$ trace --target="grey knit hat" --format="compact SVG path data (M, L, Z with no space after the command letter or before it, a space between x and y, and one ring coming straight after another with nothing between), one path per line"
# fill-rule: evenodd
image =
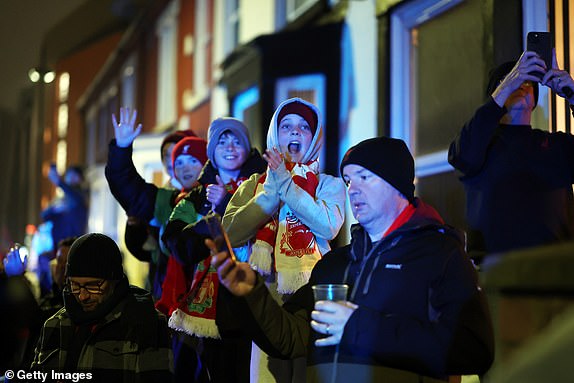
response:
M99 278L107 280L120 280L123 276L122 255L115 241L103 234L97 233L88 233L75 240L69 250L66 271L66 277L86 277Z
M236 136L240 143L248 153L251 149L251 144L248 131L245 125L238 119L227 117L215 119L211 124L208 130L207 137L208 135L207 155L212 165L217 169L217 165L214 158L215 149L222 133L229 130Z

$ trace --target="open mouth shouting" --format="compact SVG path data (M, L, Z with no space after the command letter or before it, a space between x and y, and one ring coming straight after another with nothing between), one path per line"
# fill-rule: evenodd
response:
M287 147L288 151L292 154L296 154L300 152L301 148L301 144L299 141L293 140L294 141L290 141Z

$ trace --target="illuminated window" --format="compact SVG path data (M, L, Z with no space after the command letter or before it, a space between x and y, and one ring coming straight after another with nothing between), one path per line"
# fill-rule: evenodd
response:
M58 112L58 123L57 127L58 133L58 138L62 139L63 137L64 139L67 135L68 123L68 105L64 103L59 105Z
M66 102L68 98L70 82L70 78L69 73L65 72L60 74L58 84L58 93L59 101L62 102Z
M554 34L557 61L560 68L571 74L574 67L574 39L571 38L574 25L574 4L568 0L552 0L548 2L549 6L549 12L542 15L548 14L551 18L547 21L549 25L549 31ZM554 94L550 96L550 124L550 130L554 132L559 131L570 133L574 133L574 121L569 107L569 103L565 99Z
M66 169L67 153L67 144L65 139L62 139L58 141L56 149L56 163L58 171L60 174L64 173L65 169Z

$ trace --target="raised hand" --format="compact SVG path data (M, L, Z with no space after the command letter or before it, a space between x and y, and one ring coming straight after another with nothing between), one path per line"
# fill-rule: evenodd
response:
M559 68L556 57L555 49L553 49L552 67L543 77L541 82L561 97L566 98L571 104L574 103L574 81L568 72Z
M315 345L319 347L324 346L329 346L339 344L341 340L345 326L351 315L358 306L352 302L346 301L342 302L326 301L317 301L315 304L315 309L311 314L312 319L311 326L315 331L326 335L328 336L315 341Z
M138 124L137 128L134 128L137 115L137 111L135 110L130 114L129 108L125 108L121 107L120 110L120 119L118 123L115 114L112 114L112 121L114 128L115 137L117 146L124 148L130 146L138 135L139 135L142 129L142 125Z
M216 175L216 184L209 184L206 188L206 197L208 201L212 204L212 210L215 211L215 207L221 203L227 192L225 185L221 179L219 175Z
M9 251L3 261L4 265L5 272L7 276L13 276L22 275L26 272L28 256L24 253L23 260L20 256L20 251L25 251L25 249L22 249L17 246L13 246Z
M50 167L48 174L48 179L56 186L58 186L60 184L61 180L61 178L59 174L55 165L56 164L52 164Z
M526 81L537 82L541 80L532 72L536 72L547 73L547 68L543 60L534 52L528 51L524 51L513 68L504 78L495 90L492 95L497 104L501 106L505 104L506 99Z
M210 249L212 257L211 264L217 271L221 283L235 296L243 296L249 294L255 285L256 279L256 275L248 263L234 261L227 251L218 252L214 242L207 238L205 241L206 246Z
M281 165L284 161L282 153L275 147L271 148L273 149L266 149L264 154L262 156L267 162L270 169L274 171L275 170Z

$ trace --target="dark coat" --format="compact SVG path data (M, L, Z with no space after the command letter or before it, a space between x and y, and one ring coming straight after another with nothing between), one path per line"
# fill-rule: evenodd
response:
M463 174L462 180L467 194L467 218L469 225L484 241L484 249L470 241L473 232L469 232L469 248L490 252L499 252L574 239L574 198L572 188L574 180L574 136L566 133L551 133L535 129L528 125L503 125L499 124L507 109L499 107L491 97L465 125L457 138L451 143L449 151L449 162Z
M103 318L90 328L90 332L77 357L77 372L90 372L96 382L171 382L172 359L166 317L155 309L150 295L146 290L131 286L128 294ZM67 352L71 339L77 335L77 329L65 307L46 321L37 345L32 369L47 372L76 372L66 370Z
M64 196L59 199L42 211L41 215L43 221L50 221L53 223L52 232L52 238L54 246L54 255L59 242L64 239L70 237L80 236L86 233L88 218L88 194L86 190L78 186L72 186L60 181L58 185L64 192Z
M271 355L288 358L306 355L308 362L308 377L313 381L326 381L325 376L321 377L321 371L330 373L337 347L315 347L314 342L320 334L313 332L309 324L314 302L311 285L328 283L347 283L350 287L348 300L358 305L346 324L338 352L337 382L353 381L359 372L367 374L373 382L388 376L388 368L404 370L416 375L444 378L449 375L481 374L487 371L493 360L493 334L489 314L472 264L464 251L460 237L452 228L445 226L435 210L415 199L415 214L402 226L374 245L360 225L353 226L351 244L327 253L315 266L308 284L299 289L284 305L283 311L270 295L260 277L254 290L244 299L248 308L247 316L256 320L245 325L261 348ZM246 309L245 305L238 304L238 309Z
M209 236L209 232L203 221L195 222L189 224L178 219L169 222L163 235L162 239L167 245L173 255L184 265L194 265L206 258L209 254L208 250L205 246L203 240ZM217 183L216 177L219 173L209 160L207 161L199 178L199 185L191 190L185 197L181 203L190 204L194 206L196 212L203 216L207 215L211 209L211 204L208 203L206 196L206 185ZM267 168L267 163L256 149L252 149L249 154L239 173L239 179L248 179L252 174L259 173L264 173ZM215 212L223 216L227 205L232 196L232 192L229 192L215 208Z

